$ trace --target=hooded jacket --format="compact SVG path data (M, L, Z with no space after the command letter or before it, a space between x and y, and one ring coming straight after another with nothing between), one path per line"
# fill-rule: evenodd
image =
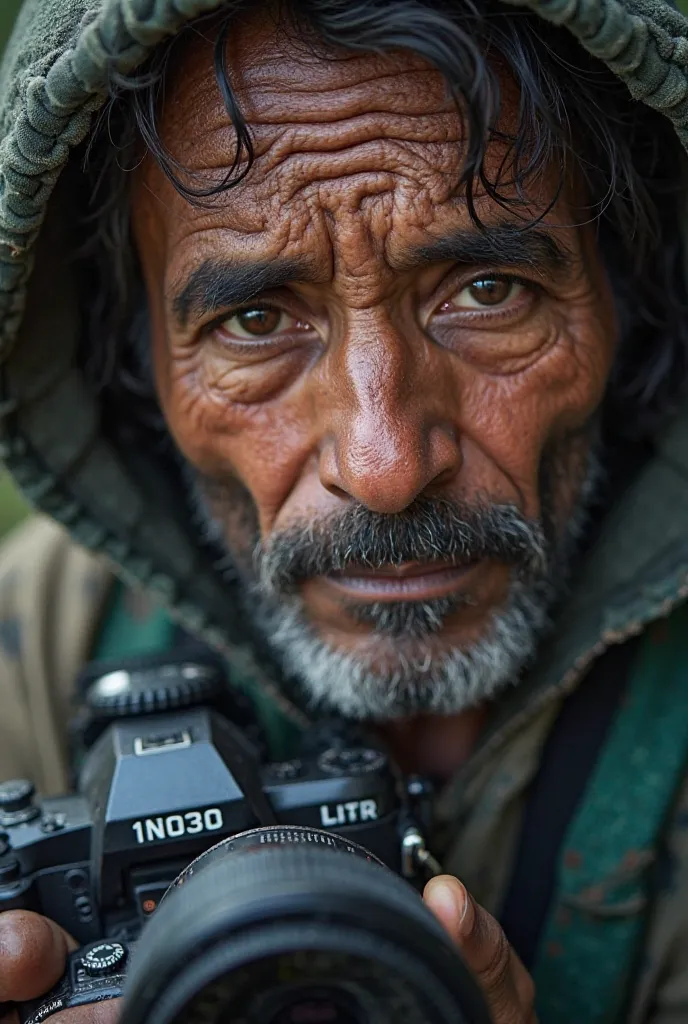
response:
M99 396L89 388L77 358L80 333L78 287L70 251L75 199L70 157L87 136L106 101L111 70L129 74L142 64L152 49L196 16L222 8L222 0L25 0L0 71L0 455L30 502L54 522L37 520L8 543L0 556L0 776L32 773L45 793L58 791L66 785L64 730L73 676L90 648L112 588L112 572L165 607L164 614L224 653L232 666L287 723L306 725L307 712L291 694L280 691L254 655L232 610L226 586L155 462L103 431ZM488 910L497 907L508 875L526 791L561 703L602 653L672 613L688 594L688 409L657 437L656 454L607 518L577 578L577 585L534 669L500 704L477 751L440 798L437 817L446 836L446 867L458 873ZM548 21L562 25L624 81L632 95L664 114L688 149L688 21L664 0L530 0L523 4ZM643 968L634 980L631 1008L624 1019L662 1024L688 1020L688 830L688 795L680 798L667 839L673 866L671 887L658 896L649 919Z

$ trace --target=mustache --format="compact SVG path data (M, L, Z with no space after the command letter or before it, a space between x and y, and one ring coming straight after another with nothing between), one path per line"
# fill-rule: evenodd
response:
M372 570L414 562L449 562L460 564L476 561L493 560L512 566L523 579L536 578L546 570L548 558L545 532L539 520L529 520L512 504L471 503L447 499L421 498L399 514L377 513L357 504L305 524L299 524L274 535L255 548L254 560L259 588L275 597L292 593L298 585L308 580L357 567Z

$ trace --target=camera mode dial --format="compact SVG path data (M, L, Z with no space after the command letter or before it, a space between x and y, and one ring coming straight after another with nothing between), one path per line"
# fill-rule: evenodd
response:
M87 974L91 977L101 977L120 972L126 957L126 950L122 944L115 942L106 942L94 946L83 956L82 965Z
M197 706L218 697L223 691L222 676L211 666L190 660L153 668L117 669L96 678L89 688L86 697L87 706L99 718L116 718L163 712Z
M31 820L39 815L39 810L33 805L33 799L36 789L30 781L22 779L15 779L0 784L0 826L9 826L24 823Z

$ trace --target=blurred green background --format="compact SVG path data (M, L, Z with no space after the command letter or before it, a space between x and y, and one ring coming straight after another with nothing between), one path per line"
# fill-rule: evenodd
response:
M8 476L0 470L0 536L24 517L27 512L25 504L14 488ZM23 0L0 0L0 51L10 31L15 17ZM679 6L688 16L688 0L680 0Z
M18 494L7 474L0 470L0 536L23 518L27 514L27 509L22 499ZM22 0L0 0L0 49L4 46L4 42L9 34L15 17L21 5Z
M0 33L2 33L2 41L6 38L16 13L20 6L21 0L1 0L0 5Z

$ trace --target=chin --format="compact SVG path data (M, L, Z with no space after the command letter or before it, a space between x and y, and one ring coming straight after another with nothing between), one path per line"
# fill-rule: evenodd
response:
M470 635L465 631L453 629L444 629L430 635L399 634L370 631L363 635L356 633L321 634L321 644L336 655L371 672L379 674L381 678L393 678L406 666L412 666L416 674L429 675L439 663L458 653L470 651L488 629L489 622L484 624L483 631L471 631Z
M420 713L455 714L492 699L508 687L517 683L523 666L534 656L540 638L547 625L546 607L535 595L519 585L514 586L505 606L483 617L482 628L460 629L447 624L424 636L386 634L371 630L319 632L308 620L300 603L279 606L263 625L264 633L290 675L297 677L310 704L353 719L389 720Z

